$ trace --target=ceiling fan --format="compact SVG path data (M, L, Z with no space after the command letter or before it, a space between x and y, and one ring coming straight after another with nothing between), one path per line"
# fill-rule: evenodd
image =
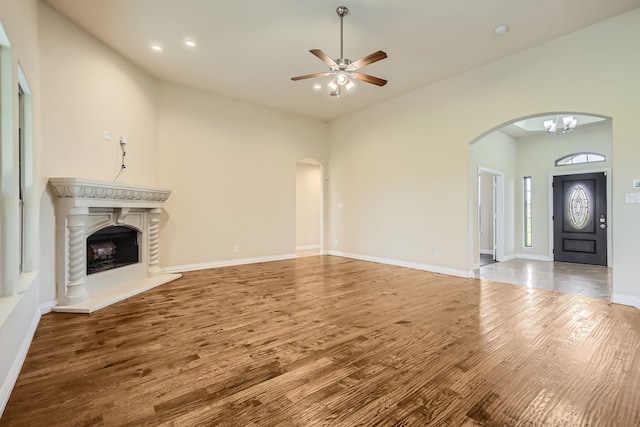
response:
M290 78L294 81L318 77L331 76L335 76L329 85L332 90L331 95L339 98L342 88L351 89L354 85L352 78L379 86L383 86L388 82L386 80L359 72L362 67L387 58L387 54L382 51L377 51L354 62L343 57L343 18L348 13L348 8L344 6L340 6L335 10L340 18L340 58L335 61L319 49L313 49L309 51L330 67L328 72L305 75Z

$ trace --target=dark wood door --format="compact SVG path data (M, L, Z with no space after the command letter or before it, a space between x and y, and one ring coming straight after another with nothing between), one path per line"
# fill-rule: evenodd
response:
M607 243L606 176L604 172L571 175L554 176L553 184L554 260L559 261L607 266Z

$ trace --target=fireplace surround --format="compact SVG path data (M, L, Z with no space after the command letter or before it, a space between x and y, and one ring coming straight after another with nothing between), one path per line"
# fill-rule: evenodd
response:
M89 313L144 291L181 277L181 274L162 274L159 263L159 245L160 217L163 205L172 191L167 189L72 178L51 178L49 182L55 196L56 230L56 276L58 305L52 310L66 312ZM117 268L107 268L100 271L89 271L88 259L95 258L108 263L119 263L108 258L116 256L118 241L106 236L109 230L113 231L123 246L120 251L129 252Z

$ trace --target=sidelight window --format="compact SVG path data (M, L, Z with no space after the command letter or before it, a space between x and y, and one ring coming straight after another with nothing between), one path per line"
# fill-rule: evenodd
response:
M25 119L24 92L21 86L18 84L19 106L18 112L19 114L18 167L18 216L19 230L18 228L19 238L18 242L19 244L18 254L19 260L19 271L21 275L24 270L24 259L25 237L25 211L24 207L25 185L25 143L24 139L25 125Z
M532 178L529 176L523 178L524 207L524 247L532 247Z

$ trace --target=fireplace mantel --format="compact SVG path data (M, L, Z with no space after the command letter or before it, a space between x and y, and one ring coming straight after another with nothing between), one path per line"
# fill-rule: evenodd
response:
M128 207L151 208L161 208L172 192L168 189L99 181L75 178L50 178L49 181L56 196L60 199L69 201L73 207Z
M164 203L172 192L168 189L75 178L49 178L50 185L56 198L56 277L58 293L58 304L53 311L88 313L180 277L180 274L162 274L159 264L160 217ZM97 230L114 225L127 226L140 232L141 263L86 276L87 237Z

